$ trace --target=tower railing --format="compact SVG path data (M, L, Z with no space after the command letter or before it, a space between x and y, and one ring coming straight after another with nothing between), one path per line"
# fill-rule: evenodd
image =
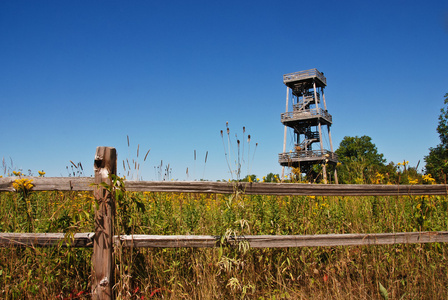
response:
M282 153L279 154L279 161L280 163L284 163L301 160L323 160L327 159L329 161L337 162L338 160L338 155L333 152L323 149L325 150L306 150L290 152Z
M301 80L316 77L323 83L326 85L326 79L324 75L316 69L309 69L311 70L307 70L288 74L283 75L283 81L284 83Z
M292 119L297 120L307 119L317 117L322 117L324 118L330 122L332 122L332 116L325 110L321 108L312 108L314 109L310 109L300 110L301 111L294 110L291 112L286 112L281 114L281 121L287 121Z

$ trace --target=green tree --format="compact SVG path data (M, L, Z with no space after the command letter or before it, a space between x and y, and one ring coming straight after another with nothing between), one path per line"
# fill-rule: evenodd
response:
M254 174L250 175L248 175L239 181L246 182L258 182L257 176Z
M448 107L446 108L442 108L439 117L439 123L437 129L441 143L434 148L433 147L429 148L429 153L424 159L426 164L425 169L426 169L425 173L430 174L435 178L437 182L445 182L445 175L448 171ZM445 96L444 104L448 106L448 92Z
M272 173L267 174L265 178L264 177L264 182L279 182L280 178L278 174L275 174L271 172Z
M383 154L378 152L376 145L374 144L369 136L353 137L345 136L336 151L340 164L338 164L338 172L339 182L344 183L373 183L376 173L385 166L386 160Z
M352 161L363 161L368 164L379 165L383 165L387 162L383 154L379 153L376 146L372 141L371 137L367 136L363 136L359 137L357 136L353 137L345 136L341 142L338 149L336 150L336 154L337 154L341 163Z

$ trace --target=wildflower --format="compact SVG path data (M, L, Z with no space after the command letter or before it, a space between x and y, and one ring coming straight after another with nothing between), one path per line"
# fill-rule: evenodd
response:
M409 184L413 185L414 184L418 184L418 179L416 179L412 180L412 179L408 177L409 183Z
M15 176L19 176L24 175L19 171L13 171L13 175Z
M433 184L435 183L435 179L431 177L433 176L430 174L426 174L428 175L423 175L422 179L424 179L422 180L428 183Z
M13 188L18 192L20 191L25 192L31 190L33 186L32 182L33 180L22 178L23 179L18 179L13 182Z
M384 175L378 172L377 172L375 176L376 178L375 183L378 184L382 183L385 177Z
M43 171L38 171L39 177L44 177L44 176L46 173L42 170Z

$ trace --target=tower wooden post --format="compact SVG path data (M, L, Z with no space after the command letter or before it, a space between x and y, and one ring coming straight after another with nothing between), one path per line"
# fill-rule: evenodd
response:
M283 152L287 151L286 150L286 145L287 131L287 127L288 126L284 125L284 137L283 148ZM284 111L288 112L289 104L289 87L286 87L286 110ZM284 180L285 172L285 166L282 166L281 182L285 181Z
M116 149L111 147L97 147L94 161L95 183L94 196L98 206L95 215L95 231L92 261L92 299L106 300L114 299L113 289L114 283L114 261L113 246L115 206L115 199L113 193L112 181L110 175L116 174L117 162L117 156ZM102 185L104 183L109 187L107 188Z

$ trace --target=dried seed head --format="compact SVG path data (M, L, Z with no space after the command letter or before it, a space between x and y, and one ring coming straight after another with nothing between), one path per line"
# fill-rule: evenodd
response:
M237 140L237 144L240 145L240 140Z
M245 127L243 125L243 133L245 133Z
M228 127L227 129L227 133L228 135L230 131Z
M223 137L223 130L221 130L220 133L221 133L221 137Z
M150 149L149 149L146 154L144 158L144 161L146 161L146 159L150 151Z
M251 136L252 135L248 135L248 144L250 142Z

